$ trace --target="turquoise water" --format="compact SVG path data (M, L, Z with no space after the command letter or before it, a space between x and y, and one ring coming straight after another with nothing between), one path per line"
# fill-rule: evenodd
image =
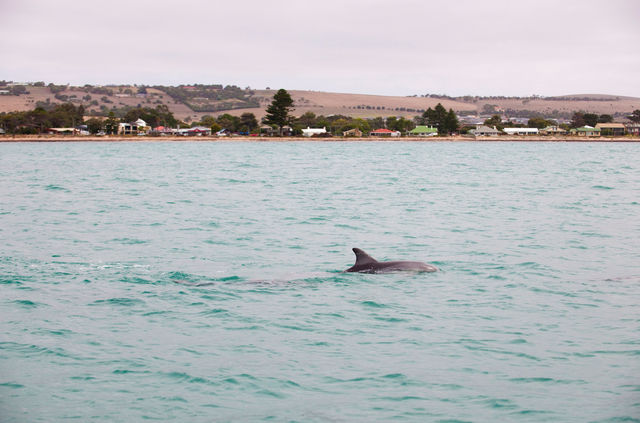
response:
M0 421L9 422L97 421L101 422L170 421L414 421L535 422L640 421L640 144L583 143L227 143L169 142L165 143L57 143L0 145ZM342 274L355 260L350 248L358 246L380 260L424 260L442 269L434 274Z

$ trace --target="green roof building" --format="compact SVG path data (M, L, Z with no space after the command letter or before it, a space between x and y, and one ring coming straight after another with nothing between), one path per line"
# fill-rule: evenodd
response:
M599 136L600 136L601 132L600 128L596 128L589 126L583 126L583 127L573 129L569 132L573 135L584 136L588 137Z
M410 131L408 133L409 136L418 136L422 137L437 136L438 134L437 128L424 126L417 126L417 127Z

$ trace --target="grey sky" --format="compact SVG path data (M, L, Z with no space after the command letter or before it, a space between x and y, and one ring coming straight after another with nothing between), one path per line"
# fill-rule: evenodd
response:
M264 87L396 95L443 93L454 95L553 95L586 93L640 96L640 0L538 0L534 1L478 0L419 1L415 0L325 0L318 2L299 0L172 1L122 0L0 0L0 79L80 84L134 83L143 84L223 83L260 88Z

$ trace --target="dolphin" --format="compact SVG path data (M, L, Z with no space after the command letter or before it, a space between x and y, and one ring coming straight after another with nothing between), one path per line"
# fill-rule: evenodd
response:
M414 261L397 261L379 262L362 250L358 248L354 248L352 249L356 256L356 260L355 264L343 272L376 273L383 273L403 271L418 272L436 272L438 269L434 266L426 263Z

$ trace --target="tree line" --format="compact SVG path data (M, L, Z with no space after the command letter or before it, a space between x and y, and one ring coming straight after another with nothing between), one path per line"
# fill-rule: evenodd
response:
M566 130L587 126L595 127L599 123L610 123L614 121L613 115L605 114L588 113L580 111L573 113L572 118L569 124L558 124L557 120L548 119L538 116L529 118L526 125L503 121L501 115L495 114L484 121L485 125L501 130L511 127L525 127L542 129L549 126L557 126ZM640 123L640 110L635 110L627 118L635 123Z
M249 133L258 129L259 123L254 113L245 113L238 117L228 114L224 114L216 118L208 115L203 116L200 120L187 123L176 118L166 105L159 105L154 108L148 107L136 107L127 109L122 115L118 116L111 110L106 118L92 117L84 121L85 108L81 105L77 106L70 103L37 106L34 110L0 113L0 127L10 134L33 134L46 133L49 128L70 127L76 128L85 125L90 133L95 134L101 132L108 134L117 134L119 122L134 122L139 119L143 120L151 127L163 126L173 128L187 128L195 126L205 126L217 131L224 128L234 132L244 132Z
M47 129L53 127L75 127L83 123L84 106L75 106L70 103L63 103L55 106L48 111L41 107L37 107L33 110L29 111L20 111L5 113L0 113L0 125L7 133L16 134L34 134L46 132Z

